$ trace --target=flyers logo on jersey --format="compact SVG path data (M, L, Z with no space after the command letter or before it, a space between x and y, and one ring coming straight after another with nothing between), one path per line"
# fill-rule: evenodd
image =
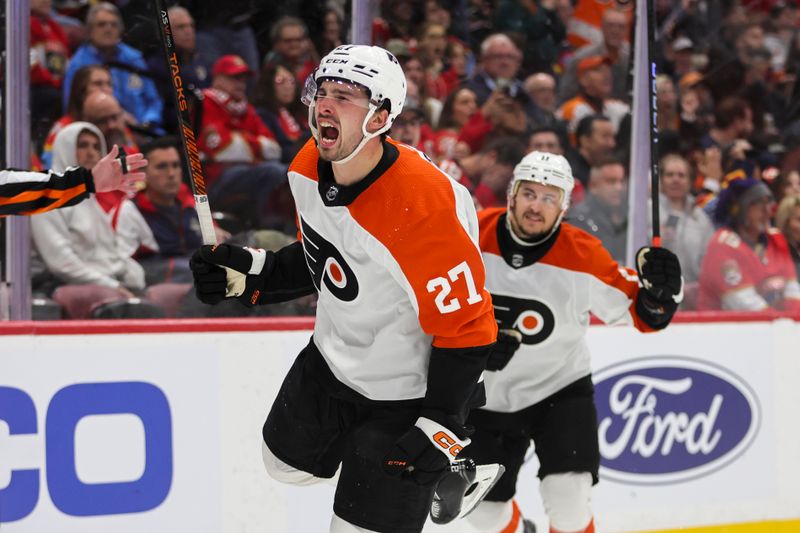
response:
M325 239L307 224L301 216L300 221L307 266L311 272L314 283L318 291L322 290L323 284L334 297L347 302L354 300L358 294L358 283L354 273L336 247Z
M555 325L555 318L553 313L547 305L540 301L492 294L495 316L500 329L507 329L514 328L522 334L522 344L538 344L544 342L553 332Z

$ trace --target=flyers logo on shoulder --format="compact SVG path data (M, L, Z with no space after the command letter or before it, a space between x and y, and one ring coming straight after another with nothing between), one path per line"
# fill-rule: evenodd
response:
M507 329L514 328L522 334L522 343L530 345L539 344L548 339L555 329L555 317L553 312L543 301L517 298L509 296L492 294L495 316L500 329Z
M331 243L325 239L307 223L301 216L300 221L307 266L311 272L314 283L318 291L322 291L323 285L335 297L346 302L352 301L358 296L359 284L353 271L337 248Z
M601 456L600 476L613 481L629 484L652 485L678 483L705 476L724 468L744 453L759 435L761 411L757 396L745 380L727 369L703 360L679 356L651 356L627 361L594 371L595 395L599 424L598 431Z

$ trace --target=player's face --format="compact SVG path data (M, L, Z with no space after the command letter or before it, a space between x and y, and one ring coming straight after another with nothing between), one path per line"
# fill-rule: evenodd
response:
M322 158L329 161L337 161L349 156L363 138L362 126L368 111L368 101L366 90L355 85L324 80L317 92L314 113L319 135L318 149Z
M527 182L523 181L511 201L509 212L512 228L519 237L529 240L538 240L546 236L552 229L562 211L561 206L563 191L556 187L533 182Z

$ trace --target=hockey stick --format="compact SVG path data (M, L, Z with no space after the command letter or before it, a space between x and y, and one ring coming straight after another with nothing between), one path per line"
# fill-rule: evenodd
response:
M155 0L155 5L159 22L160 34L166 61L169 68L172 91L180 131L181 147L189 174L191 187L195 200L202 238L204 244L215 245L217 241L205 184L205 180L197 146L196 136L190 118L187 99L184 94L184 87L170 23L164 0Z
M472 512L494 486L505 471L505 467L500 464L477 465L471 458L459 459L452 463L448 471L437 484L431 505L430 514L432 521L437 524L446 524L458 518L462 518Z
M653 1L645 0L639 1L646 1L647 31L647 62L649 73L648 95L650 106L650 146L651 186L652 246L661 247L660 224L660 214L659 195L660 185L659 181L658 154L657 97L656 83L655 44L656 23Z

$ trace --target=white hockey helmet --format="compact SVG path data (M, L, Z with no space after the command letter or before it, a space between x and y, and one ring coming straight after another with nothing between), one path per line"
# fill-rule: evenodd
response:
M362 133L364 137L361 142L351 154L337 163L345 163L356 155L368 140L388 130L396 117L401 113L406 96L406 80L403 70L395 56L381 47L362 45L341 45L322 58L319 67L306 79L301 102L309 106L309 125L314 138L318 140L319 136L314 117L317 90L323 81L330 80L356 84L365 88L369 94L369 110L362 124ZM366 127L370 119L378 109L382 107L388 102L389 116L386 125L376 132L368 133Z
M515 167L509 189L510 198L515 196L522 181L529 181L556 187L563 191L561 208L565 211L569 206L571 193L574 187L574 179L570 165L564 156L546 152L534 151L525 156Z

